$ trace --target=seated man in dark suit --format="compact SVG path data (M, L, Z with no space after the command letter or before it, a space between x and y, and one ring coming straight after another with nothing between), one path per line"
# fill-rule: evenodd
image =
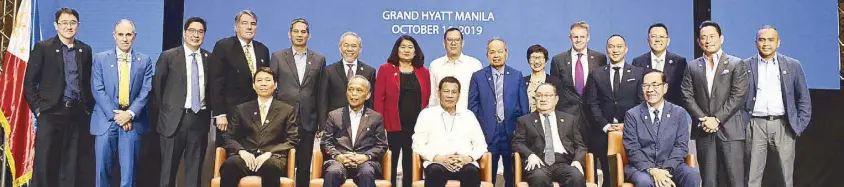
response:
M623 131L623 143L628 160L628 164L624 166L624 173L626 180L630 181L638 187L658 186L663 187L671 186L684 187L696 187L701 185L701 177L698 169L690 167L684 163L684 159L688 153L689 129L692 121L687 111L680 107L664 100L663 96L668 91L668 86L665 81L665 74L658 70L654 70L644 75L643 91L645 98L645 102L627 111Z
M381 175L382 169L380 163L381 157L385 154L387 146L386 131L384 130L382 116L373 110L365 108L364 103L370 98L370 82L362 75L355 75L349 81L346 91L346 99L349 106L336 109L329 113L323 127L324 133L321 137L321 149L327 157L324 166L325 170L323 174L325 187L340 187L348 177L353 178L355 185L362 187L375 187L376 176Z
M559 98L556 87L547 83L539 85L535 92L537 111L518 118L512 144L512 149L524 157L526 180L530 186L539 186L548 187L552 186L552 182L558 182L560 186L585 187L586 183L582 167L587 150L580 134L582 126L578 117L559 111L555 111L555 106Z
M253 79L253 88L257 94L258 99L238 105L233 114L229 130L223 134L226 151L230 154L220 168L221 182L221 187L237 187L241 178L250 175L257 175L261 177L263 186L280 186L279 178L283 176L287 166L287 155L290 149L294 148L298 142L298 131L295 121L295 112L293 107L273 98L273 93L276 88L275 74L269 67L262 67L257 70Z

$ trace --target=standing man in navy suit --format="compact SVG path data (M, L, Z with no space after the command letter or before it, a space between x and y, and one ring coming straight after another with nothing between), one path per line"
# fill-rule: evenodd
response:
M611 64L603 66L592 71L588 76L585 93L583 98L585 115L589 122L585 130L587 139L588 147L594 148L591 152L595 154L600 165L601 170L606 174L609 170L609 164L607 155L608 139L607 133L621 130L624 125L624 115L627 110L642 102L641 91L642 77L645 70L642 68L630 65L625 63L625 56L628 50L626 42L623 36L615 34L609 37L607 40L606 48ZM610 182L605 179L604 183Z
M503 159L505 183L506 187L514 187L514 170L511 149L511 139L513 135L517 118L526 114L529 110L525 84L521 72L505 65L507 58L507 50L505 41L497 37L489 40L487 47L487 57L490 65L474 73L471 78L469 92L469 108L477 117L483 131L489 150L492 154L493 172L497 172L499 159Z
M803 70L799 61L776 52L780 42L778 33L773 26L764 26L757 31L756 43L759 54L743 61L750 71L748 77L749 85L744 112L750 115L748 128L749 164L749 174L748 187L758 187L762 185L762 180L769 151L776 153L778 160L773 160L781 169L781 177L785 180L776 182L789 187L793 187L793 174L796 140L809 124L811 113L811 102Z
M135 187L134 173L136 160L139 154L141 135L149 130L147 111L146 107L152 85L154 66L149 57L131 49L136 36L134 25L130 20L122 19L115 26L113 36L117 44L117 49L111 49L94 55L92 70L92 93L96 102L92 116L90 133L95 136L96 178L96 187L103 187L111 186L111 172L114 151L118 152L121 178L120 187Z
M651 51L641 55L633 59L632 64L634 66L643 67L647 70L657 70L662 71L666 76L668 86L669 84L669 89L664 98L671 103L682 104L682 96L681 85L683 78L683 74L687 65L687 59L672 52L667 51L667 48L670 43L667 26L662 23L653 23L648 30L648 41Z
M665 101L663 97L669 87L666 82L666 75L657 70L648 73L644 76L643 91L645 102L627 111L623 131L623 143L629 163L624 166L624 177L638 187L660 186L693 187L698 187L701 183L700 173L698 169L690 167L684 163L685 158L688 153L689 132L692 121L687 111L677 105Z

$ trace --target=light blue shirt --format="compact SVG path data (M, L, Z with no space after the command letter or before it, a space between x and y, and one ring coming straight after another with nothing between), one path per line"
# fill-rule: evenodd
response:
M307 54L308 56L307 49L305 52L301 53L294 50L293 49L293 54L294 54L293 58L295 63L299 79L299 83L302 84L305 77L304 77L306 70L307 58Z
M757 55L758 60L757 62L758 66L757 77L758 82L756 88L755 103L751 115L756 116L784 115L785 113L783 98L782 93L779 63L776 54L770 62L766 62L761 56Z

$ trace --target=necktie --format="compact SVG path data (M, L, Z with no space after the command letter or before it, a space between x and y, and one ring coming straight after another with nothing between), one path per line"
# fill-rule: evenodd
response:
M543 122L545 144L544 151L544 160L548 166L554 164L555 160L554 148L554 144L552 136L552 129L550 124L551 120L549 114L544 114L542 115L546 118Z
M613 75L612 84L613 93L613 97L616 98L619 96L620 88L620 78L621 80L620 69L622 67L612 67L613 71L614 71Z
M348 67L347 75L347 79L349 79L350 80L355 74L354 64L346 64Z
M129 77L129 73L130 71L128 65L128 55L124 53L120 55L119 62L119 77L118 104L124 107L129 105L129 86L130 82Z
M266 119L266 105L265 103L263 103L259 105L260 109L259 109L261 121L260 122L261 126L262 125L266 124L264 123Z
M652 68L653 69L661 71L663 71L664 67L663 65L664 59L658 58L654 60L656 61L656 62Z
M575 86L579 95L582 95L584 86L584 72L582 66L581 58L583 55L582 53L578 53L575 68Z
M497 116L499 122L504 120L503 93L503 78L502 74L496 74L495 84L496 110L496 118Z
M654 110L653 112L654 116L653 119L654 131L658 133L659 126L661 121L660 122L659 110Z
M200 83L199 82L199 72L198 63L196 59L197 53L192 53L191 55L192 59L191 66L191 78L190 76L191 84L191 89L189 94L191 94L191 103L190 108L194 113L198 113L201 108L200 88L199 87Z
M250 44L248 44L244 46L244 51L248 65L250 69L251 74L253 77L256 71L256 66L254 60L251 55L250 50Z

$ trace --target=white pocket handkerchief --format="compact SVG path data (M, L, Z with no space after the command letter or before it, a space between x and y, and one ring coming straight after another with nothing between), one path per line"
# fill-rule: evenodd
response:
M627 82L631 81L635 81L637 79L632 78L625 81L627 81Z
M731 72L729 70L725 70L721 73L722 75L727 74Z

